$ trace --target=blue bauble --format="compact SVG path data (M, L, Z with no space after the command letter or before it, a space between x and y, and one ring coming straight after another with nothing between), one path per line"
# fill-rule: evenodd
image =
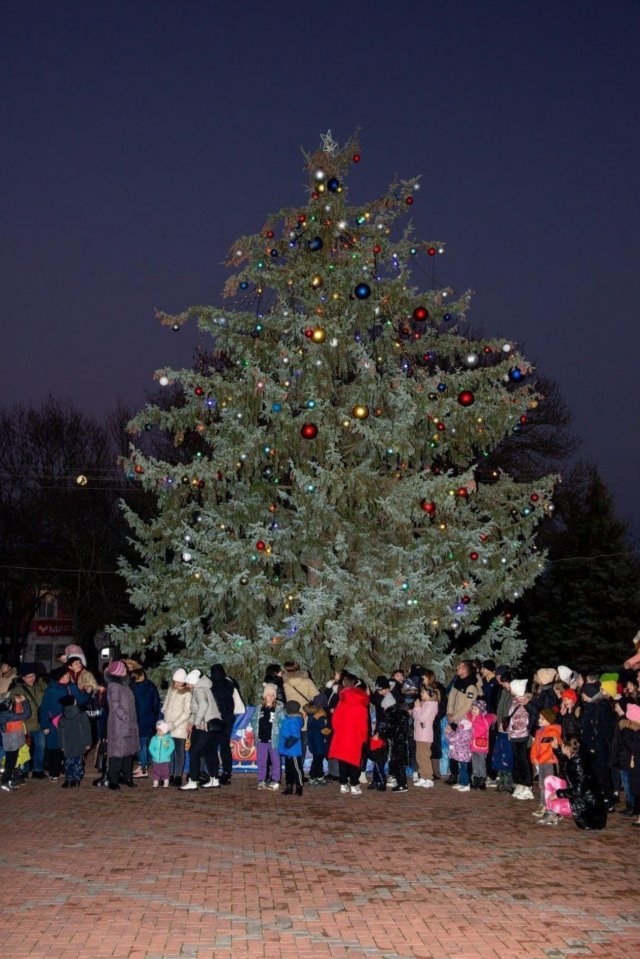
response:
M334 177L327 180L327 189L331 192L337 192L340 186L339 180Z
M361 300L367 299L371 294L371 289L369 285L365 283L362 283L355 287L354 293L356 297Z
M247 281L242 281L239 285L240 290L247 290L249 285Z
M452 319L452 315L448 313L446 313L445 315L444 313L443 320L446 322L450 322Z
M279 254L279 251L275 248L274 248L270 250L270 254L272 258L278 258Z
M308 246L309 250L314 252L319 250L323 247L323 243L322 238L318 236L308 241Z
M447 388L445 383L439 383L437 386L437 390L440 392L445 392Z
M519 382L525 377L522 371L519 367L515 367L509 371L509 379L513 382Z
M277 413L281 412L282 408L281 404L275 401L272 405L272 412Z

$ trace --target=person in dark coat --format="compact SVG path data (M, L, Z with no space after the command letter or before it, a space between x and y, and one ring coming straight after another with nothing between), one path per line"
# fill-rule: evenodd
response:
M134 772L134 778L147 777L149 761L148 746L151 738L155 735L157 723L161 715L161 703L158 690L154 683L147 678L143 669L135 669L130 672L131 688L135 701L140 746L138 754L138 765Z
M79 787L84 775L84 757L92 742L91 727L87 714L79 708L73 696L69 695L62 698L61 703L64 712L58 723L58 733L60 744L64 757L64 764L65 780L63 784L63 788Z
M277 691L276 701L281 703L284 707L286 703L286 697L284 689L284 671L282 666L276 662L267 666L264 679L262 684L271 684L275 686Z
M45 755L45 768L52 781L57 781L61 773L63 762L63 756L58 735L58 724L63 712L61 700L68 695L72 695L77 705L84 705L90 698L89 693L81 692L76 684L71 682L70 674L64 665L53 670L50 674L50 682L43 695L38 712L39 724L46 738Z
M214 746L217 755L219 754L222 769L222 773L217 777L217 771L209 770L210 774L218 779L221 785L227 785L231 783L232 759L230 741L235 719L234 704L234 690L237 690L237 685L234 680L227 676L222 664L215 664L211 667L210 674L212 687L211 691L221 716L224 729L220 732L216 732Z
M557 798L568 798L573 818L577 827L586 830L599 830L605 828L607 820L607 808L599 788L597 780L590 767L589 757L575 737L567 741L562 741L558 755L560 767L560 776L565 780L567 785L548 796L547 801Z
M109 711L107 729L108 785L111 790L119 789L121 775L125 785L131 787L135 786L133 779L133 758L140 748L140 744L134 695L131 690L125 664L119 660L111 663L104 672L107 683L107 696Z
M613 811L614 802L613 789L613 781L610 769L612 749L617 726L616 717L609 700L602 693L600 682L596 677L589 676L581 691L582 707L580 742L590 755L591 766L599 784L601 792L610 812Z

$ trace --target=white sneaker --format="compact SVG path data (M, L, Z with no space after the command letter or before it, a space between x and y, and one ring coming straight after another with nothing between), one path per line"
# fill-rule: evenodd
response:
M278 782L271 782L268 784L268 788L275 791L279 789L280 787L280 783Z
M498 785L496 780L495 780L488 778L486 782L487 789L488 788L497 788Z
M153 788L158 788L159 784L159 782L157 781L153 781L153 785L152 783Z
M257 789L259 790L263 790L267 788L267 785L265 781L259 781L257 785Z
M519 796L517 798L521 800L534 800L535 798L532 789L529 787L525 787L523 786Z
M425 788L433 788L434 786L434 780L424 779L421 785Z
M350 792L350 788L348 784L342 784L340 787L340 791L343 795Z
M521 785L516 785L514 789L512 794L512 798L517 799L521 799L520 795L523 788Z
M361 795L362 793L361 787L358 785L354 786L351 786L351 787L350 791L351 795Z
M359 782L360 784L364 785L368 785L368 779L365 772L364 771L360 773Z
M198 789L198 783L193 780L189 780L179 788L183 791L190 790L194 790Z
M393 787L397 785L397 780L396 778L392 776L388 776L387 781L387 786L392 788Z
M215 778L210 778L208 782L203 784L202 788L206 789L209 788L219 788L220 786L219 780Z
M457 783L452 786L452 790L459 791L464 787L459 783Z
M422 778L418 778L413 780L415 786L418 787L424 787L426 782L426 780Z
M457 790L461 792L465 792L470 791L470 785L466 785L462 786L458 784L455 788L457 788Z

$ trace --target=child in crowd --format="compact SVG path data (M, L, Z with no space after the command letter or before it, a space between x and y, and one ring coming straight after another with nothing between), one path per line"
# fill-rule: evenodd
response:
M92 740L90 723L86 712L80 709L73 695L63 696L59 701L63 711L58 723L58 736L64 759L64 781L61 788L67 788L79 787L84 775L84 756L91 746Z
M473 735L471 745L472 780L471 787L486 790L487 770L487 758L489 750L489 740L491 728L496 720L497 715L487 712L487 701L481 696L473 704L467 718L471 721Z
M406 768L410 763L409 728L409 707L405 704L404 698L399 702L391 693L389 706L385 711L386 726L385 732L389 745L389 774L394 780L394 784L391 788L391 792L408 792Z
M419 777L415 783L417 787L430 788L434 786L434 777L431 756L434 737L434 723L438 714L439 706L439 692L437 687L429 685L420 688L419 700L414 704L412 711L416 755Z
M311 703L304 708L308 716L307 725L307 744L312 756L312 761L309 773L309 785L323 785L326 781L324 777L324 761L327 756L331 729L330 722L327 711L327 697L323 692L314 697Z
M457 791L466 792L470 790L470 774L469 770L471 759L471 746L473 738L473 729L471 720L465 717L456 723L449 724L447 728L447 737L449 745L450 758L458 763L458 782L451 786Z
M281 727L285 713L285 708L278 700L278 686L273 683L265 683L263 687L263 695L261 704L254 710L252 721L253 734L256 747L258 774L258 789L270 788L274 790L279 789L281 774L281 757L278 750ZM268 783L268 766L270 762L270 779Z
M537 771L541 803L541 807L532 814L539 819L545 819L552 815L545 805L545 782L549 776L557 775L557 759L554 749L561 740L561 730L556 712L550 708L541 709L538 718L538 726L530 752L530 758L533 768Z
M607 808L596 779L591 770L588 755L580 745L579 740L574 737L560 744L561 755L560 772L567 785L547 794L547 802L552 802L559 799L568 799L572 816L577 827L586 830L600 830L606 826L607 816Z
M19 751L26 742L25 720L31 716L31 709L29 703L22 694L14 695L13 701L7 700L0 702L0 731L2 735L2 743L5 754L5 765L0 783L0 787L3 791L10 792L16 787L15 772Z
M511 681L510 688L513 698L513 704L508 719L507 734L511 743L513 755L513 780L515 787L512 794L514 799L523 800L533 800L532 779L527 746L529 737L531 719L528 707L532 696L526 692L527 682L526 678Z
M170 784L170 779L172 758L175 751L175 743L170 733L170 727L168 722L161 720L156 723L155 734L150 740L148 750L152 760L152 782L153 788L157 788L161 780L164 788L168 788Z
M615 752L612 758L615 765L620 771L625 795L625 809L621 811L622 815L632 818L638 817L633 826L640 826L640 705L630 703L626 706L625 717L618 723L618 730L615 741Z
M285 709L285 714L280 728L278 744L278 751L285 759L285 775L286 785L284 795L291 795L295 792L296 796L301 796L303 792L302 749L302 738L303 718L300 712L300 704L294 700L288 700Z

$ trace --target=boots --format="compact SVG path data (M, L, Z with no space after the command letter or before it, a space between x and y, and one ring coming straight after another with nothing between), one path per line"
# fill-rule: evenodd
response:
M477 788L482 791L486 791L486 778L478 777L477 780Z
M297 785L295 789L295 795L298 796L302 796L303 792L303 786L301 785Z
M478 789L479 787L479 778L475 776L472 776L471 779L470 784L470 788L473 789Z
M284 795L292 795L293 793L293 785L291 784L287 784L283 792Z

